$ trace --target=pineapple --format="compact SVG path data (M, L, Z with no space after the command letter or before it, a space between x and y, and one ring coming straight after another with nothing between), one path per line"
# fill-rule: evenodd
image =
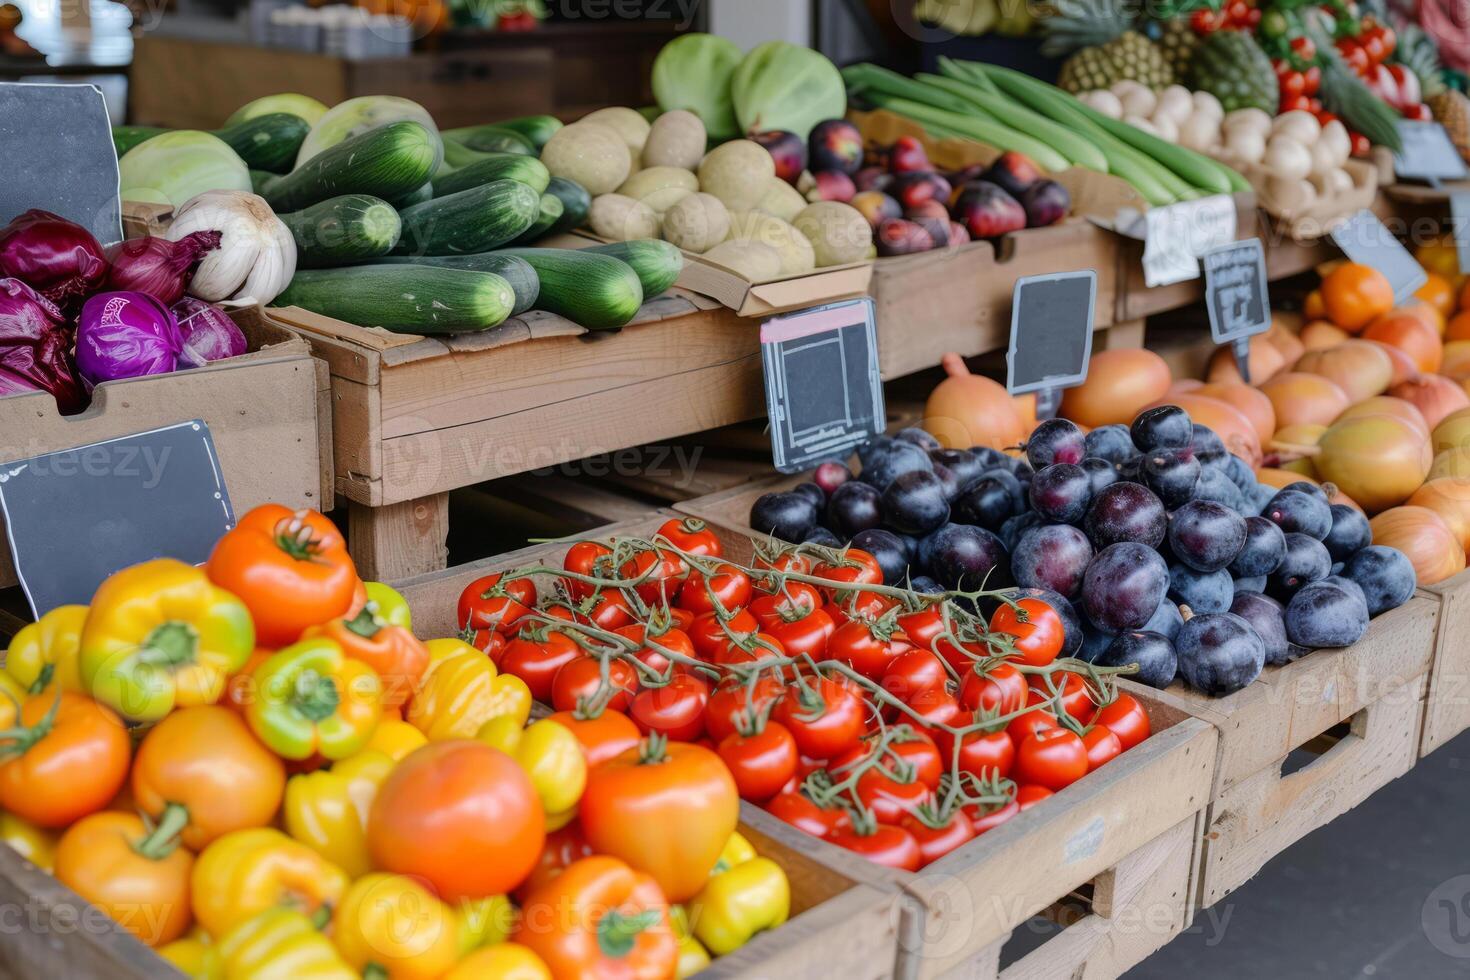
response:
M1442 86L1442 91L1425 99L1434 117L1442 125L1465 161L1470 162L1470 98L1457 90Z
M1157 33L1155 40L1177 78L1187 78L1189 67L1201 39L1186 18L1175 18L1152 25L1151 35Z
M1058 82L1059 86L1073 93L1108 88L1119 80L1134 80L1156 90L1174 83L1175 77L1160 48L1135 31L1125 31L1115 39L1099 47L1082 48L1062 65Z
M1190 69L1190 88L1213 93L1227 112L1248 107L1257 107L1274 116L1279 106L1279 90L1270 59L1249 34L1239 30L1222 30L1211 34L1202 39L1193 57Z

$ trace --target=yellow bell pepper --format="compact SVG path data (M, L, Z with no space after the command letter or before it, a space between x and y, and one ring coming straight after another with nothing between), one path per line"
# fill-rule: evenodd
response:
M755 849L746 838L737 831L731 833L715 865L710 872L711 877L722 873L756 858L758 855Z
M220 980L222 968L218 948L211 943L207 936L196 931L192 934L187 935L156 950L159 956L193 980Z
M577 805L586 786L588 769L584 753L575 735L564 725L545 718L524 728L513 715L491 718L476 734L477 739L510 755L528 774L545 811L547 830L559 829L575 817Z
M437 980L460 959L460 926L455 911L414 879L396 874L372 873L359 879L350 886L333 916L333 938L345 961L360 973L368 971L387 980Z
M473 738L484 724L496 716L511 715L524 725L529 716L532 697L525 683L513 675L500 675L487 655L460 640L429 640L431 662L410 704L405 718L432 741Z
M384 753L369 749L336 763L329 769L294 776L287 782L282 813L285 829L291 837L307 845L354 879L368 873L373 867L367 846L366 827L368 812L379 789L393 768L394 760Z
M346 873L305 844L292 839L274 828L254 828L227 833L209 844L197 858L191 876L191 901L196 921L212 936L223 936L234 927L265 910L282 905L310 914L335 906L349 885Z
M222 966L222 980L360 980L359 975L346 964L330 940L300 911L277 906L244 920L219 941L218 950Z
M386 755L396 763L418 748L428 743L427 737L412 725L398 718L390 717L386 712L362 751L377 751Z
M64 692L85 693L79 673L78 656L82 628L88 612L87 606L63 605L49 611L37 621L22 628L13 638L5 657L4 671L27 694L39 694L55 682Z
M489 946L504 942L517 924L518 910L505 895L496 895L478 899L465 899L459 904L460 932L460 951L467 952L485 946Z
M552 980L552 974L543 960L532 949L516 943L506 942L472 952L455 966L442 980Z
M53 868L55 847L59 836L55 833L38 827L9 812L0 812L0 841L9 846L24 858L43 870L50 872Z
M80 637L79 676L87 692L131 721L156 722L178 707L215 704L223 694L228 676L242 668L255 646L253 618L241 600L210 582L203 570L173 559L156 559L115 572L97 588Z
M756 857L710 878L703 890L689 903L695 937L715 956L725 955L742 946L758 933L782 924L789 916L790 890L786 876L779 864L767 858Z
M687 910L681 905L675 905L670 907L670 918L677 944L678 956L676 971L676 980L683 980L700 972L711 964L712 959L701 943L692 934L689 927Z

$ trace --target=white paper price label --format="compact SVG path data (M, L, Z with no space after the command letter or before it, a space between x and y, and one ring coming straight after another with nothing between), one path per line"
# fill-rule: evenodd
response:
M1403 145L1402 151L1395 154L1395 173L1400 179L1420 180L1432 183L1447 180L1459 180L1467 177L1467 168L1443 125L1435 122L1406 120L1399 120L1396 127Z
M1371 211L1364 209L1333 228L1331 233L1335 242L1351 261L1377 269L1387 278L1394 292L1395 302L1402 303L1427 282L1427 274L1410 252Z
M1150 288L1196 279L1200 276L1199 258L1206 252L1235 240L1237 227L1237 213L1234 198L1228 195L1215 195L1199 199L1151 209L1145 213L1146 230L1143 263L1145 285Z

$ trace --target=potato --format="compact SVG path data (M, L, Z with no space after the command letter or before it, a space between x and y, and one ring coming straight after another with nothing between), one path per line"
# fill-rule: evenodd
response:
M675 110L662 115L653 123L642 153L642 166L647 167L673 166L692 171L697 169L704 156L708 140L706 129L700 117L686 110Z
M635 164L639 162L651 128L649 123L638 111L624 107L611 107L598 110L585 117L581 121L607 126L617 132L629 149L631 159Z
M681 200L698 190L698 181L694 174L681 168L659 166L646 169L634 174L618 189L616 193L642 201L657 213L662 214Z
M807 201L793 186L778 177L773 177L767 191L758 204L758 208L779 218L790 223L806 207Z
M719 197L732 211L747 210L756 207L769 189L771 180L775 177L774 160L765 148L751 140L736 140L722 145L709 153L700 165L698 172L701 190Z
M628 179L632 168L632 158L627 146L618 132L607 126L594 123L578 123L564 128L555 133L542 150L541 160L553 176L569 179L581 185L594 197L612 193Z
M646 203L620 194L606 194L595 198L589 214L589 221L594 232L601 237L615 241L626 241L658 237L660 229L660 218Z
M797 275L812 271L816 266L815 251L810 241L790 224L763 211L750 210L732 213L731 239L759 242L773 248L781 258L781 275Z
M748 241L727 241L716 246L704 255L710 261L730 269L752 282L765 282L781 275L781 256L776 250L760 242Z
M817 202L806 207L796 218L792 225L812 243L817 267L841 265L862 260L874 245L872 227L859 211L846 204L838 202Z
M689 195L668 210L663 219L663 238L678 248L698 254L704 254L727 238L730 230L730 215L723 203L712 194L696 193Z

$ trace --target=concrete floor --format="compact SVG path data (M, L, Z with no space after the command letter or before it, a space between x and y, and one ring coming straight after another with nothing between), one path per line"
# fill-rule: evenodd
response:
M1423 980L1470 976L1470 743L1469 732L1419 762L1415 769L1332 823L1305 838L1270 862L1257 877L1217 906L1198 915L1192 929L1126 975L1129 980L1213 980L1227 978L1378 977Z

